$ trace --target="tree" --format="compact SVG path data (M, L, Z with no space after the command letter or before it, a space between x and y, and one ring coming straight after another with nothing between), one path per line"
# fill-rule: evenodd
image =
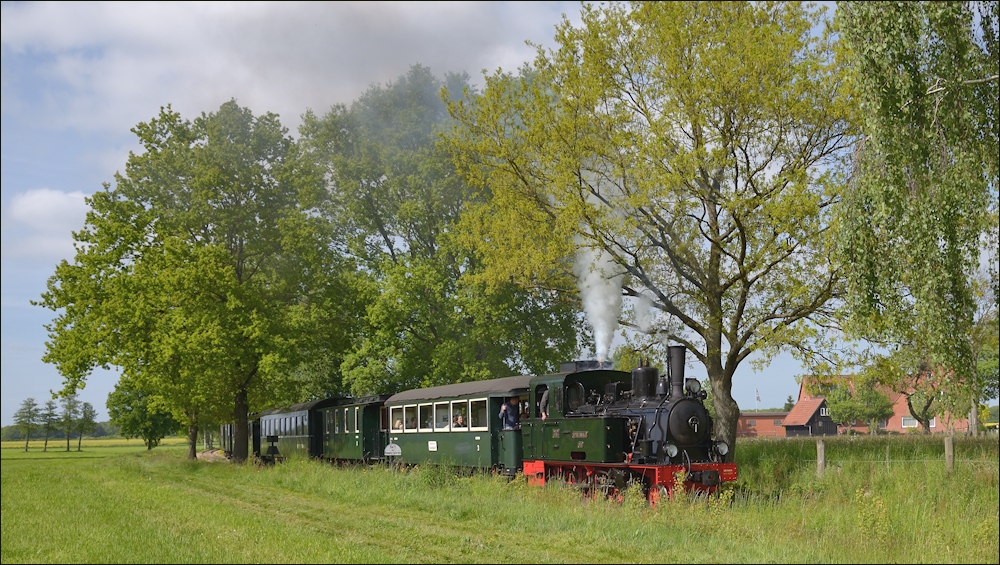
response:
M124 174L115 174L115 187L108 185L88 198L90 209L84 229L74 234L78 249L73 263L61 262L38 303L60 313L49 328L45 361L56 364L65 380L66 392L81 387L93 366L116 366L139 386L156 394L188 430L188 458L196 458L198 427L229 418L236 423L235 461L247 460L247 413L298 396L297 366L315 350L346 344L351 327L348 302L352 292L342 283L340 272L354 272L353 266L340 261L328 216L327 196L318 173L303 158L274 113L257 116L229 100L215 112L188 122L167 105L154 120L133 127L144 152L130 155Z
M955 404L968 405L969 384L975 382L976 357L971 340L975 306L973 278L984 255L991 266L994 290L997 286L998 182L1000 92L998 88L1000 3L994 2L838 2L836 15L851 94L858 107L864 136L857 148L855 170L844 196L839 216L840 260L845 266L849 328L860 337L887 344L918 344L930 366L942 367L944 397L955 396Z
M448 74L443 81L418 64L401 77L385 86L374 86L349 107L337 106L322 118L307 113L301 142L328 173L335 207L335 224L345 231L348 252L361 267L358 282L367 311L350 353L342 359L344 385L360 395L554 369L559 361L567 359L577 348L578 312L553 292L525 289L513 284L485 284L476 278L483 272L480 257L453 237L463 208L477 197L457 173L448 153L438 146L439 134L452 123L440 94L443 86L455 93L468 86L467 76Z
M825 394L825 398L830 418L849 431L853 425L858 421L863 419L860 407L854 400L846 383L844 383L839 386L834 387Z
M791 411L794 407L796 402L794 398L790 395L787 398L783 408L784 411Z
M55 401L51 399L46 402L46 403L41 412L41 424L44 430L44 437L43 452L47 451L47 445L50 435L50 434L59 418L57 405Z
M65 434L66 444L66 452L70 451L70 443L72 431L75 427L80 414L80 403L76 393L62 395L62 411L60 421L63 430Z
M90 403L84 402L82 405L79 419L76 422L76 430L79 434L78 441L78 452L82 450L82 436L91 432L97 428L96 417L96 411Z
M25 439L25 452L27 452L31 433L38 425L40 416L38 406L34 398L29 397L22 402L20 408L14 413L14 420L17 427L23 432Z
M162 438L178 432L182 427L162 401L142 388L132 379L125 376L119 380L114 389L109 395L106 405L108 409L111 423L119 427L119 432L124 438L142 437L148 451L157 446Z
M784 348L809 354L831 320L839 279L828 248L831 206L836 201L843 157L850 140L850 108L842 96L829 33L815 39L809 34L824 13L796 3L636 2L583 7L581 29L564 20L557 30L558 50L539 50L534 63L516 76L500 71L487 78L483 96L449 106L461 126L449 137L455 158L467 180L488 194L488 203L471 209L465 224L469 240L483 254L493 279L571 291L578 285L585 308L593 296L609 306L627 296L655 316L625 320L634 328L646 327L648 344L682 343L708 371L721 438L734 446L739 409L731 393L734 372L751 354L759 353L765 361ZM618 319L588 311L600 355L606 348Z
M877 382L872 381L872 373L865 373L856 376L848 381L843 379L825 395L831 419L849 429L856 421L862 421L866 423L870 434L876 434L880 422L893 414L892 402L887 395L880 391Z

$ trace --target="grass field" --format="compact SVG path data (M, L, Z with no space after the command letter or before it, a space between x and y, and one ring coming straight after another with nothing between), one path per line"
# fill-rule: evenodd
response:
M736 486L706 502L680 498L650 509L641 498L628 496L623 504L584 500L572 490L554 485L542 488L488 476L458 477L430 466L405 472L389 469L342 469L315 462L296 461L270 468L186 460L183 444L153 449L85 445L82 452L45 453L3 448L0 560L4 563L189 563L328 563L332 562L617 563L830 563L997 563L1000 510L997 442L956 442L956 467L947 473L936 442L903 441L826 442L831 464L822 478L816 476L814 441L747 441L737 451L741 477ZM886 445L901 456L885 461Z

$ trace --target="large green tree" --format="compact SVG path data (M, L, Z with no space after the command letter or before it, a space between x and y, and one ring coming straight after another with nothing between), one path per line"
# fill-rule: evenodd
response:
M142 438L148 450L154 449L164 437L178 432L182 426L173 416L169 408L165 406L162 400L144 390L127 376L123 376L108 397L107 404L111 423L118 427L121 435L126 438L138 437Z
M1000 2L929 2L838 2L836 16L851 95L858 107L863 137L857 147L855 170L842 201L839 232L852 334L894 347L917 347L929 366L941 369L941 390L954 406L969 406L970 395L983 388L976 386L975 279L984 262L991 266L994 305L997 286L998 182L1000 90L997 83L1000 58L997 47Z
M464 207L475 199L474 192L455 171L450 155L439 146L440 133L453 123L441 95L442 87L457 93L469 85L465 75L448 74L442 81L426 67L416 65L392 83L372 87L350 106L335 106L323 117L307 114L301 142L328 173L337 226L344 231L350 255L360 264L365 285L366 322L344 364L344 377L355 394L369 394L550 369L576 351L578 318L574 309L553 292L519 287L510 283L488 285L476 279L483 267L476 253L453 237Z
M849 141L849 120L829 35L813 36L823 12L795 2L733 3L711 2L635 2L583 7L580 28L565 20L557 27L555 50L539 49L534 64L516 76L502 70L486 78L484 95L451 107L461 126L452 138L455 157L470 183L487 191L489 201L469 216L469 238L484 255L495 280L513 279L523 284L574 290L574 281L598 280L595 286L580 285L585 303L590 289L608 288L603 304L614 306L615 294L642 298L630 323L648 331L648 342L683 344L706 369L712 386L718 437L734 445L739 408L731 394L735 370L753 353L767 358L786 346L808 352L838 293L838 277L827 249L830 207L837 197L839 164Z
M145 390L155 393L189 431L189 457L195 458L198 427L228 419L236 423L235 460L245 460L248 411L299 396L295 368L319 345L334 349L351 331L350 310L342 305L351 292L341 285L341 267L326 213L327 195L316 172L300 155L275 114L257 115L229 100L216 111L188 121L166 106L155 119L132 128L144 150L130 155L124 174L115 174L115 187L108 185L87 199L90 209L84 229L74 234L78 250L74 261L60 263L39 303L60 313L51 325L45 360L56 364L64 378L67 392L82 387L93 366L115 366Z

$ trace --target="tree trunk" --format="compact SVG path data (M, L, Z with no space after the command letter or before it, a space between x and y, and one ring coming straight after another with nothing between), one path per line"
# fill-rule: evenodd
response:
M188 459L197 459L197 447L198 425L194 423L188 425Z
M968 433L973 437L978 437L978 403L977 398L973 397L968 422Z
M80 452L82 447L82 430L78 438L78 447L77 451Z
M232 459L239 463L243 463L248 459L249 453L248 445L249 441L248 418L248 395L246 389L242 388L235 394L234 413L233 415L235 424L233 454Z
M736 449L736 433L740 410L738 405L732 397L732 379L725 376L725 371L720 367L709 367L708 372L713 394L713 403L716 415L715 428L716 440L725 441L729 447L729 452L725 457L725 461L733 462Z
M29 446L30 434L30 430L29 433L26 434L25 445L25 449L24 447L25 452L28 452Z
M46 427L45 432L45 437L44 441L43 452L47 452L47 445L49 437L49 433L50 431L48 427Z

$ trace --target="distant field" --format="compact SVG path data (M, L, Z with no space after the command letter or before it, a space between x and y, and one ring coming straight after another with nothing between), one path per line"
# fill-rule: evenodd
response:
M490 476L459 477L430 466L411 470L335 468L319 462L295 461L269 468L185 459L184 443L147 452L143 448L85 447L83 453L2 452L0 559L3 563L438 563L997 563L1000 559L1000 470L997 441L956 441L956 466L950 473L945 468L940 439L880 438L835 438L826 442L830 463L822 479L816 475L814 440L744 441L736 452L741 476L738 484L706 502L680 498L650 509L641 498L626 496L625 504L583 500L577 492L560 486L528 487L522 477L511 482Z
M136 448L147 449L142 439L134 438L130 439L118 438L84 438L80 447L84 452L94 448ZM0 442L0 450L6 455L8 450L19 450L24 453L25 443L21 441L6 441ZM66 453L66 439L53 440L49 439L46 453L53 452ZM163 439L159 445L163 447L181 445L187 445L187 439L182 437L169 437ZM30 440L28 446L29 453L37 451L41 453L45 445L44 440ZM70 439L70 452L76 452L78 445L78 439Z

